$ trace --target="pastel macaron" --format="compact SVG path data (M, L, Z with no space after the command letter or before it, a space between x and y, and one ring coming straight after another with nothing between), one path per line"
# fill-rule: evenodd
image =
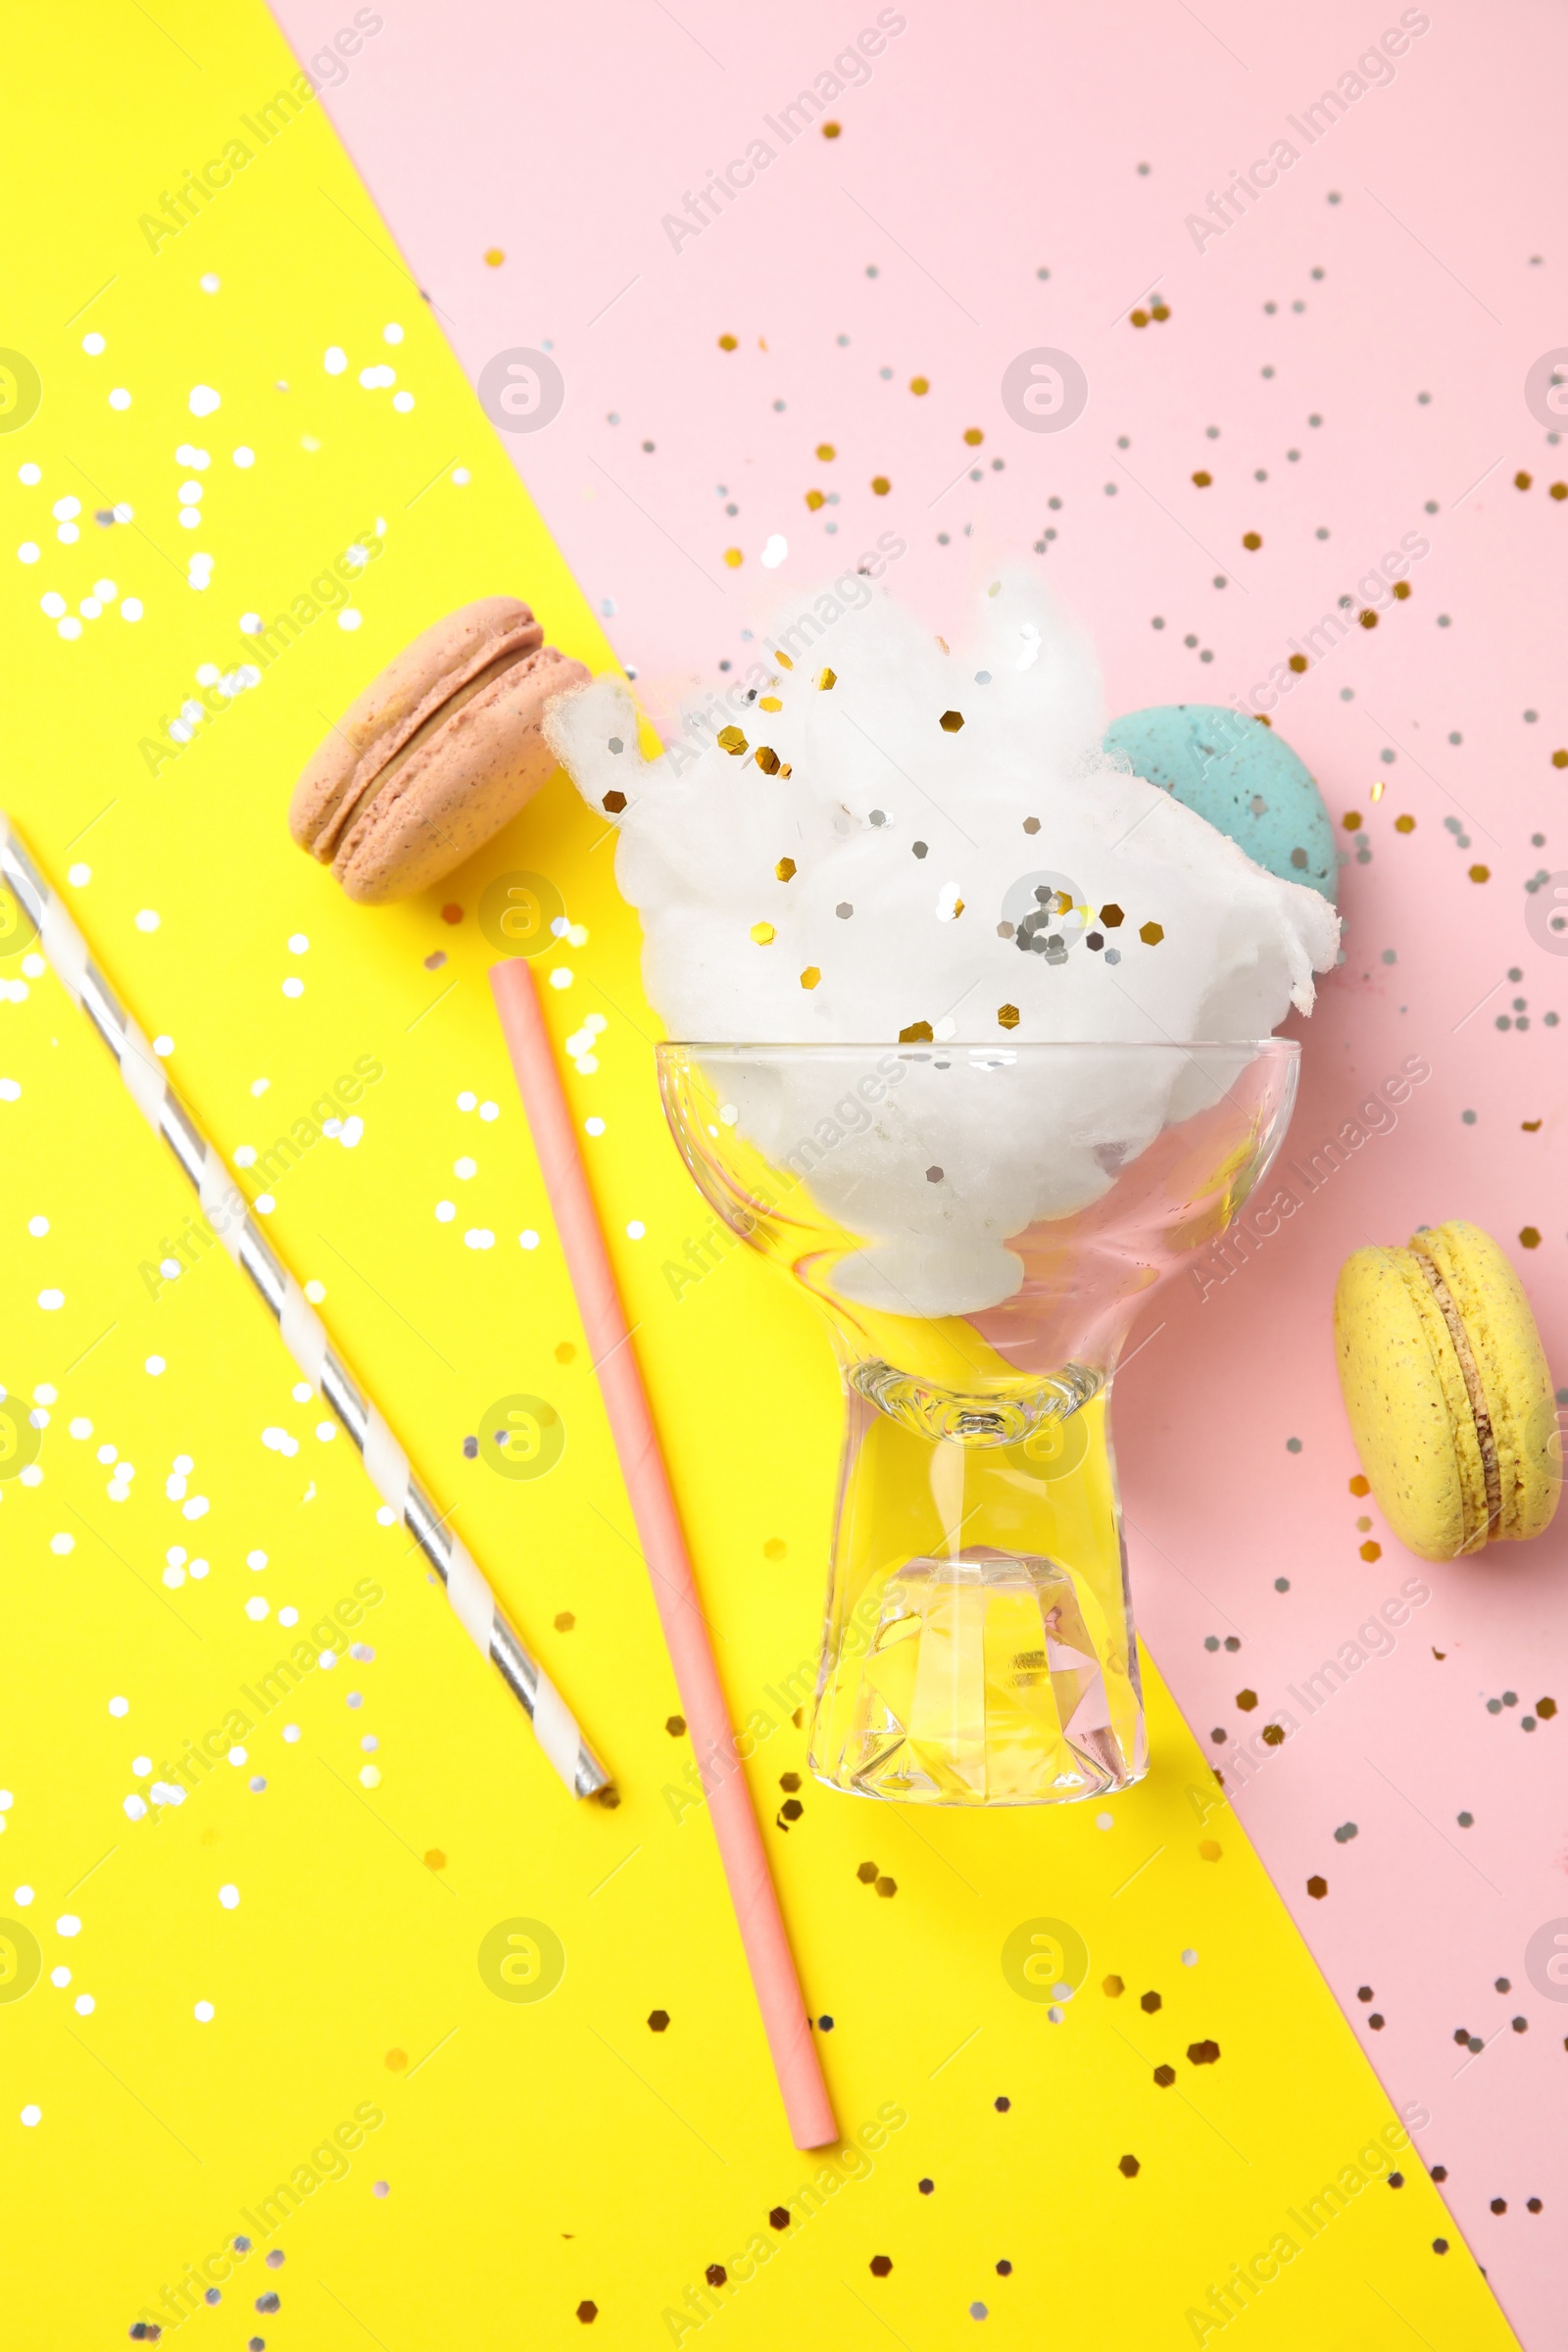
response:
M1253 861L1280 878L1310 886L1335 903L1338 860L1333 827L1317 786L1301 760L1267 722L1225 706L1187 704L1147 708L1113 720L1103 739L1105 749L1123 754L1137 774L1163 789L1239 844Z
M542 734L545 713L556 697L587 682L586 668L544 644L543 630L526 605L507 596L474 601L426 629L367 686L301 773L291 800L288 822L295 842L330 867L350 899L375 906L412 896L441 879L511 821L558 764Z
M1496 1243L1474 1224L1454 1221L1416 1231L1406 1249L1367 1247L1355 1251L1343 1266L1335 1295L1334 1329L1341 1385L1357 1453L1383 1514L1399 1540L1423 1558L1442 1561L1479 1550L1491 1540L1528 1540L1547 1528L1556 1508L1562 1474L1561 1448L1551 1377L1528 1299L1510 1261Z

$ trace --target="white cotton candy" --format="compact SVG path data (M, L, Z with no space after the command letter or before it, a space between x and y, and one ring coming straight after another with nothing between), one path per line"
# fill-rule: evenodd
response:
M1340 921L1317 891L1276 879L1168 793L1122 769L1100 750L1104 720L1094 650L1032 577L1004 575L980 596L968 634L949 651L885 595L853 574L775 616L745 685L685 713L681 734L661 760L643 760L630 694L610 676L554 706L550 739L588 803L617 814L617 881L644 923L644 985L674 1039L895 1046L905 1033L961 1049L946 1071L923 1061L874 1123L834 1150L809 1179L819 1203L868 1239L839 1275L846 1292L895 1312L971 1312L1016 1290L1020 1261L1003 1246L1030 1224L1087 1206L1166 1124L1215 1101L1214 1086L1177 1056L1013 1057L1014 1048L1058 1041L1157 1043L1266 1038L1336 958ZM774 1157L814 1128L834 1077L808 1058L725 1080L748 1138ZM1005 1083L987 1085L987 1057L962 1049L992 1048L1007 1056Z

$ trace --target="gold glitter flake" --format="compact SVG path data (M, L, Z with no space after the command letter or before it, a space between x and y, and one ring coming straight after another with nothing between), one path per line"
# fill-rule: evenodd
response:
M805 501L809 511L815 512L825 504L825 494L814 488L805 493Z
M793 774L792 766L788 763L781 763L778 772L780 778L787 779Z
M880 497L888 495L892 487L890 478L880 474L872 478L870 486L874 494Z
M800 975L800 985L807 990L814 990L819 983L821 976L819 967L811 965L805 968Z
M977 427L970 427L965 430L962 437L965 444L972 447L980 445L983 441L984 437L982 429Z
M717 340L719 349L727 352L735 350L738 346L736 337L732 334L727 332L720 335Z
M762 711L776 712L782 710L782 702L777 696L764 696L760 699L759 707Z
M1346 813L1342 819L1343 828L1352 832L1360 829L1363 820L1359 811L1352 810Z
M955 710L951 710L943 713L939 722L943 730L950 733L956 733L962 729L964 722L962 713Z
M775 867L775 876L780 882L787 883L793 878L798 869L795 861L787 856L779 859Z
M1297 654L1290 656L1287 666L1294 672L1298 674L1303 674L1309 665L1307 660L1303 655Z
M618 790L612 790L603 796L602 804L607 812L613 814L619 814L626 807L626 796Z
M1249 531L1243 535L1242 544L1249 552L1255 552L1261 548L1262 543L1261 536L1254 531Z
M933 1032L930 1022L918 1021L899 1031L899 1040L900 1044L924 1043L933 1042Z
M1156 921L1149 920L1140 927L1139 936L1144 943L1151 946L1160 944L1164 936L1162 926Z
M1192 474L1191 478L1195 486L1201 488L1211 487L1212 475L1207 469L1199 469Z
M791 670L794 666L793 660L781 650L776 650L773 657L784 669Z
M717 744L732 757L743 757L749 748L747 738L739 727L731 725L720 730L717 737Z
M1125 920L1124 913L1120 906L1114 904L1108 904L1101 908L1100 921L1105 928L1118 928Z
M1473 883L1481 884L1487 882L1490 878L1490 867L1483 863L1473 864L1468 870L1469 876Z
M1171 315L1169 306L1156 297L1151 305L1151 317L1156 322L1164 322Z
M775 929L771 923L761 921L751 927L750 936L754 943L762 946L772 944L776 936Z
M830 667L825 665L819 674L816 682L819 690L826 691L833 689L837 682L837 673Z
M1392 591L1394 598L1397 601L1403 601L1409 598L1412 592L1410 582L1402 580L1395 583Z
M816 446L815 455L819 461L826 463L835 461L836 453L835 446L824 442Z
M780 766L778 755L769 746L761 745L757 748L755 755L756 763L765 773L771 775L778 773Z
M1010 1031L1018 1027L1021 1015L1018 1006L1006 1003L998 1009L997 1018L999 1023L1003 1028Z
M837 139L841 134L842 127L838 121L824 121L821 126L821 135L828 139Z
M725 550L723 560L726 565L732 568L740 567L744 560L742 551L735 548Z
M1365 609L1357 615L1359 623L1364 629L1374 629L1378 624L1379 616L1377 612L1370 609Z
M928 393L930 388L929 379L922 375L917 375L910 379L909 390L914 396L921 397Z
M1396 817L1395 821L1395 830L1406 835L1416 829L1416 819L1412 815L1405 813Z
M1148 312L1140 308L1132 311L1130 315L1130 321L1135 328L1144 328L1150 321L1150 316Z

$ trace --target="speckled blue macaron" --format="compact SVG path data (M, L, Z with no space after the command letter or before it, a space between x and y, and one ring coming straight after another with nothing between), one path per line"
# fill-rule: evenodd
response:
M1281 878L1311 886L1334 904L1338 863L1332 824L1315 783L1301 760L1271 727L1227 707L1197 704L1153 707L1117 718L1104 733L1104 749L1124 755L1136 773L1164 789L1237 843L1255 863Z

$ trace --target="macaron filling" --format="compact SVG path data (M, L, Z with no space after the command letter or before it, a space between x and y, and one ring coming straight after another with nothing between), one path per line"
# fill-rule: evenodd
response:
M1483 1466L1489 1535L1499 1527L1502 1511L1501 1478L1493 1425L1482 1380L1467 1331L1450 1293L1435 1261L1416 1245L1411 1251L1445 1320L1464 1380Z

